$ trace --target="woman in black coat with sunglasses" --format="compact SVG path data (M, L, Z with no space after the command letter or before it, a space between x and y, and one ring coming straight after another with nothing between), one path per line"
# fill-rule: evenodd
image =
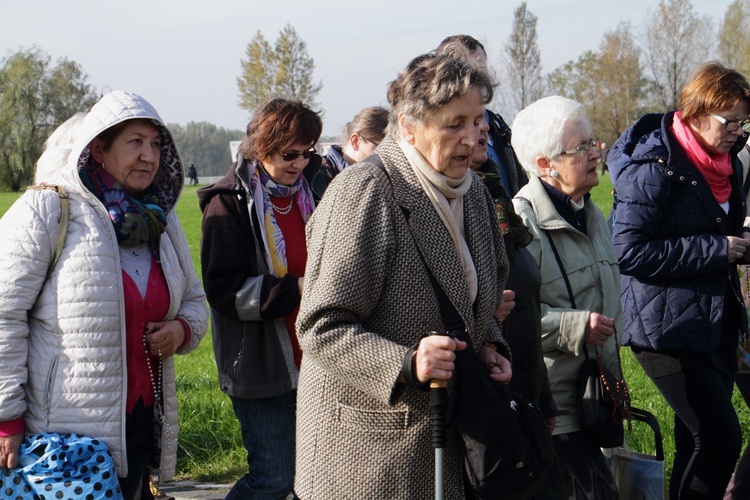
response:
M241 427L244 445L248 453L249 472L235 484L227 499L270 498L285 499L292 489L294 476L296 391L301 355L294 325L299 305L307 256L305 234L305 225L315 206L309 182L320 168L321 160L313 148L323 128L319 115L299 101L273 98L261 104L248 125L246 137L240 147L237 161L221 181L198 192L203 218L201 255L204 285L212 313L213 344L222 390L229 395Z

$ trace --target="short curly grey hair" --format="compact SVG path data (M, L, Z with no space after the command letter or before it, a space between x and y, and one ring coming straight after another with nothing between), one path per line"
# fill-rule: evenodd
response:
M398 138L398 115L403 114L407 119L422 123L435 111L455 98L466 95L472 88L477 87L481 90L483 104L488 104L493 98L494 86L487 72L480 65L466 57L466 50L456 43L456 50L447 50L440 53L432 52L416 56L388 87L388 99L390 106L389 135L394 138Z

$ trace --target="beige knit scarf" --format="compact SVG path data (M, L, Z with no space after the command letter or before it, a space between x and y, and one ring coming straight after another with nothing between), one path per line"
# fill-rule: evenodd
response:
M452 239L461 263L472 304L476 299L478 287L476 269L469 249L465 239L464 222L463 197L470 187L472 180L471 172L467 169L463 177L459 179L452 179L438 172L431 167L419 151L400 137L397 142L404 153L423 189L449 233Z

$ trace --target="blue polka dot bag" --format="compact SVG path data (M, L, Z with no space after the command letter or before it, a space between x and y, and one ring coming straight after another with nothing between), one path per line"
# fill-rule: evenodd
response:
M113 457L104 442L90 437L73 434L42 433L25 437L20 449L19 467L11 470L5 469L0 474L0 498L28 500L87 499L123 499L115 469Z

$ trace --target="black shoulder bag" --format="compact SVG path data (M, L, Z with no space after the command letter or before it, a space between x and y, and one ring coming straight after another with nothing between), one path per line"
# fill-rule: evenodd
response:
M455 410L452 422L460 436L466 481L477 498L485 500L501 499L505 500L528 499L542 488L546 474L545 468L555 461L551 435L546 421L538 409L513 392L508 385L495 383L481 364L467 333L462 318L432 273L423 255L419 254L437 298L442 319L447 332L441 334L453 336L468 344L464 350L455 352ZM379 166L390 182L390 177L378 155L373 154L364 161Z
M588 352L588 347L584 345L584 351L585 359L578 373L578 413L581 430L602 448L610 448L620 446L624 443L623 420L632 418L630 414L630 395L623 376L620 354L620 345L615 331L614 340L616 344L616 351L619 371L622 376L617 377L602 364L599 348L595 349L597 359L591 359ZM576 304L570 283L555 244L550 234L546 233L566 286L572 308L576 310Z
M476 354L459 314L430 271L426 268L438 300L443 320L449 335L454 335L460 340L467 342L465 350L455 352L455 411L453 423L459 433L464 463L465 476L474 494L481 499L528 499L540 490L544 482L546 467L555 461L551 435L546 421L539 410L531 403L525 401L506 384L498 384L492 380Z

